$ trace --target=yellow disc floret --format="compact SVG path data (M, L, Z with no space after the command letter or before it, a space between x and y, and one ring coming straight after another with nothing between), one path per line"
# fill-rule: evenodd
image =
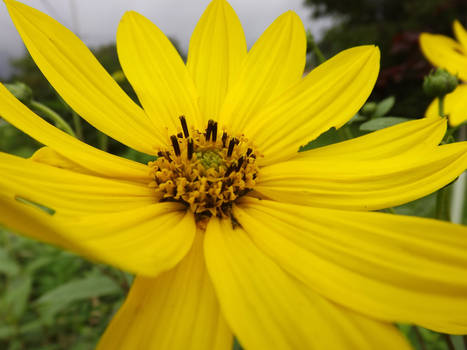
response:
M180 117L183 132L176 135L170 136L172 147L159 150L157 160L148 163L153 180L149 185L155 189L160 201L177 201L185 204L192 210L198 221L210 216L225 217L230 216L233 202L253 189L258 170L256 163L257 152L244 136L236 137L231 137L224 131L219 139L218 134L217 123L210 120L205 131L201 132L193 129L189 131L184 116Z

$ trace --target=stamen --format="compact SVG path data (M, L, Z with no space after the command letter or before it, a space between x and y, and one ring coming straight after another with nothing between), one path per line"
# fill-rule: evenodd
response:
M232 164L226 171L224 175L224 177L228 177L233 171L235 168L234 164Z
M211 136L213 125L213 120L209 120L208 123L208 125L206 129L206 135L205 137L206 141L209 141Z
M180 148L177 138L175 135L170 136L171 140L175 154L178 156L180 156L181 155Z
M233 149L236 143L236 139L234 138L230 140L227 154L227 157L231 157L232 153L233 153Z
M189 136L189 132L186 120L184 116L183 115L179 117L180 119L181 124L185 138L188 138Z
M212 130L211 133L211 137L213 142L216 142L217 138L217 130L218 124L217 122L213 122Z
M193 139L191 139L188 141L187 150L187 156L188 160L191 160L193 155L194 149L194 144Z
M204 229L210 217L232 218L232 210L234 202L251 191L256 184L256 174L259 169L255 160L256 156L261 157L250 142L242 135L235 137L229 136L226 131L221 133L222 141L217 142L218 122L209 119L205 130L188 129L185 117L179 116L182 132L170 136L171 146L158 150L156 159L148 164L151 169L152 180L149 185L156 190L158 201L178 202L186 205L194 214L198 227Z
M236 169L237 173L241 168L244 160L243 156L239 158L238 161Z

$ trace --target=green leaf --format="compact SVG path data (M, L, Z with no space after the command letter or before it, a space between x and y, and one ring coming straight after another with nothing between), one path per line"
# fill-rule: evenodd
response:
M387 98L378 103L374 112L372 115L372 118L378 118L382 117L388 113L394 105L395 103L395 97L391 96Z
M22 273L9 279L7 285L6 291L2 298L1 297L0 313L5 313L5 318L10 318L14 320L19 320L23 314L26 309L30 294L31 291L32 279L30 275L25 273Z
M407 121L411 119L400 117L385 117L383 118L379 118L370 120L360 125L360 130L363 131L374 131L378 130L398 124Z
M0 247L0 274L5 274L9 276L17 275L19 272L19 267L15 260L11 258L6 250L6 249Z
M54 289L42 295L36 302L43 317L48 318L52 317L73 302L102 296L120 293L121 289L113 280L106 276L91 276L69 282Z
M4 325L6 326L0 326L0 340L8 339L9 338L13 337L16 333L16 329L14 326L8 325Z

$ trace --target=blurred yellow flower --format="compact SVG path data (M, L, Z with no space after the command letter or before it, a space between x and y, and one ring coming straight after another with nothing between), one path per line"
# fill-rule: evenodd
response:
M422 33L420 37L420 45L423 53L428 60L435 66L443 68L455 75L465 82L467 82L467 31L457 19L453 24L454 33L457 41L445 36L426 33ZM459 125L467 120L467 84L461 84L451 93L446 95L445 99L444 112L448 117L450 125L454 127ZM435 99L430 105L426 112L426 116L438 116L438 99Z
M297 148L332 127L341 127L359 110L371 92L379 70L379 50L372 46L357 47L339 53L303 78L306 47L305 29L297 15L290 11L277 18L247 53L244 33L234 10L223 0L212 0L193 32L186 66L164 34L146 18L134 12L125 13L117 32L117 48L123 71L135 90L143 109L126 96L76 35L45 14L13 0L6 0L7 8L33 59L61 96L81 116L103 132L130 147L158 158L146 165L108 154L85 144L44 122L0 85L0 115L46 146L28 160L0 152L0 222L22 233L138 274L128 297L101 339L98 349L231 349L234 334L246 349L409 349L408 344L392 322L407 322L449 333L467 333L467 249L467 231L464 227L433 220L371 212L414 200L449 184L467 167L466 143L438 146L446 130L446 121L437 117L408 122L348 141L300 153ZM54 209L53 217L14 199L19 197Z

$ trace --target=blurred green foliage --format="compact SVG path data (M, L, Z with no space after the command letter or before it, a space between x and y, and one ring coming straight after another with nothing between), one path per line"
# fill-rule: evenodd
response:
M353 1L343 0L304 0L305 4L311 7L314 18L329 17L334 18L334 25L327 29L319 45L326 57L330 57L340 51L357 45L370 44L378 45L381 50L381 72L372 96L376 99L381 99L390 95L395 96L398 102L393 112L404 117L415 118L422 117L431 99L425 96L420 88L424 77L431 67L419 49L418 37L421 32L429 32L447 35L453 37L452 29L452 22L456 19L467 25L467 0L357 0Z

